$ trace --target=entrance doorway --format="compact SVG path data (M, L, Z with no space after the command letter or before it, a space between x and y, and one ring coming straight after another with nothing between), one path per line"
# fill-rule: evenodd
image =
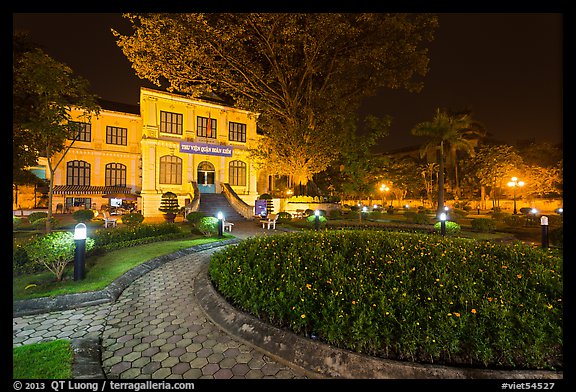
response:
M203 161L198 165L197 176L197 180L198 186L200 193L215 193L215 169L213 164L207 161Z

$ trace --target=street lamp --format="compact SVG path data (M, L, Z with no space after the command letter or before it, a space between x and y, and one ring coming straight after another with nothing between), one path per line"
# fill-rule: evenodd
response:
M524 186L524 182L522 181L518 181L518 177L512 177L510 183L509 181L507 185L510 187L513 187L513 200L514 204L513 209L513 214L515 215L517 214L516 197L516 188Z
M384 184L382 184L380 188L380 190L382 193L382 205L384 209L384 207L385 193L383 192L387 192L391 189L389 187Z
M87 229L85 223L79 223L75 226L74 233L75 248L74 265L74 281L76 281L84 279L85 256L86 250L86 245Z

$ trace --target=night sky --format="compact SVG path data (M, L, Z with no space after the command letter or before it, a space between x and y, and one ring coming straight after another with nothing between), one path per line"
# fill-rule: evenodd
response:
M419 122L431 120L437 107L457 109L466 107L472 110L473 117L483 124L493 139L512 144L519 140L531 139L556 144L562 142L563 32L563 14L557 13L439 13L439 30L434 41L428 45L430 52L430 71L423 80L425 88L419 93L411 93L401 90L382 90L377 96L366 99L361 109L361 114L391 115L393 119L390 135L383 140L380 150L385 151L421 144L423 139L410 136L410 129ZM13 14L14 29L28 30L32 40L40 44L50 56L68 65L78 74L89 80L94 93L107 100L133 104L139 103L139 86L155 88L152 84L135 76L130 64L115 43L111 27L125 34L130 32L129 23L118 14L29 13L25 14Z

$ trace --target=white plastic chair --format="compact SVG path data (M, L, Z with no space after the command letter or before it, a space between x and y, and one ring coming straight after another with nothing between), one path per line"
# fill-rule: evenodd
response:
M272 229L275 229L276 222L278 218L278 215L276 214L269 214L267 219L264 219L260 221L262 225L262 228L266 228L269 230L272 226Z

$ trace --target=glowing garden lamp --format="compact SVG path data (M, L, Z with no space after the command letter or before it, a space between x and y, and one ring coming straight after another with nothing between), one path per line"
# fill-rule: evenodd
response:
M320 226L320 209L319 211L318 209L314 211L315 219L315 230L318 231Z
M546 216L541 216L540 220L541 224L541 238L542 248L547 248L549 247L548 234L548 217Z
M74 281L76 281L84 279L85 255L86 251L86 247L87 229L85 223L79 223L75 226L74 233L75 248L74 265Z
M218 222L218 237L222 237L223 235L223 222L224 216L222 212L220 210L217 214Z
M446 232L446 222L447 216L445 212L444 212L442 213L441 213L439 218L441 223L441 235L444 236L445 236Z

